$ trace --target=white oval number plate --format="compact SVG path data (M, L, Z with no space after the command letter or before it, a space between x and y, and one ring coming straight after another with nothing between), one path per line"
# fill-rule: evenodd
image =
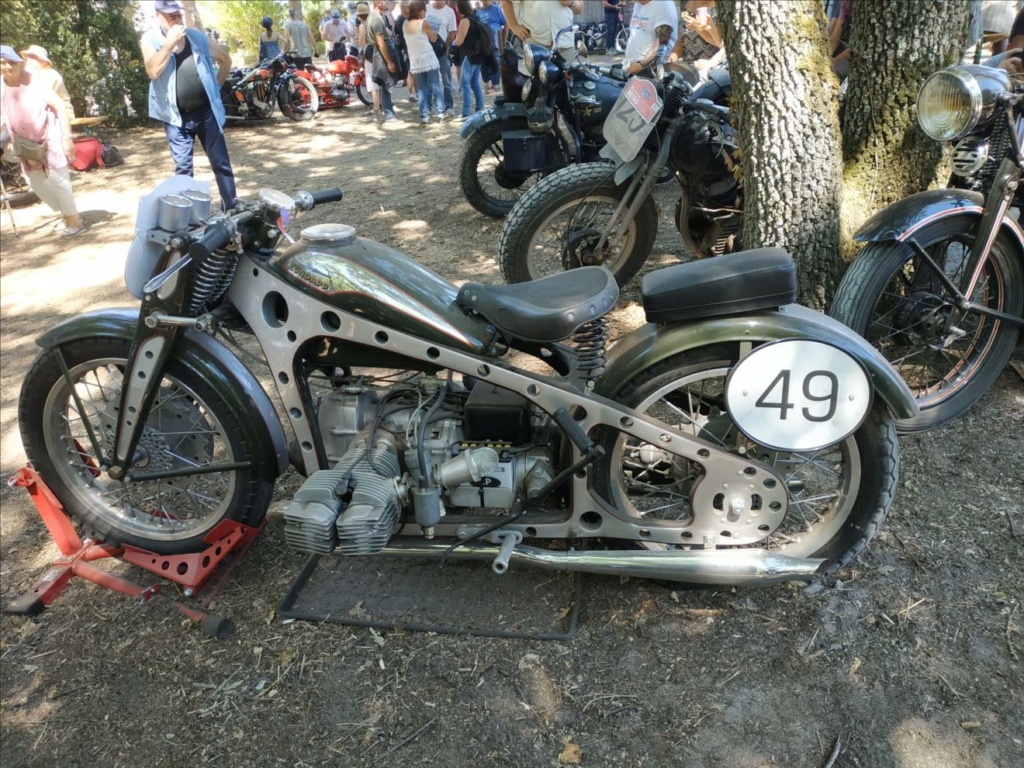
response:
M756 348L735 366L727 380L725 396L727 409L737 427L749 438L759 444L772 449L799 452L821 449L846 438L860 426L871 405L872 389L868 376L859 361L837 347L803 338L769 343Z

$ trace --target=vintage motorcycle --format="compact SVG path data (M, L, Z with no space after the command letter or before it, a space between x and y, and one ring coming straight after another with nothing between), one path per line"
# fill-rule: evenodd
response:
M479 212L492 217L506 216L524 192L541 177L574 162L595 161L603 144L602 126L608 111L621 91L625 78L621 71L614 77L611 68L599 68L565 60L558 50L529 43L523 46L523 59L531 76L526 78L518 73L518 56L510 46L501 59L503 95L495 98L493 106L471 116L460 128L459 136L467 142L459 161L458 180L464 197ZM559 31L558 36L572 34L575 26Z
M523 282L584 265L603 265L613 273L622 286L638 272L650 255L658 230L658 215L651 192L666 169L673 166L681 191L675 207L675 224L688 251L696 258L736 251L742 228L741 187L732 170L734 153L738 151L738 136L729 123L729 109L719 104L732 89L727 69L710 70L707 81L694 90L681 72L669 72L661 81L632 77L607 115L602 134L607 142L600 155L613 163L588 163L564 168L541 180L521 198L503 225L499 251L501 270L509 283Z
M234 69L221 87L221 93L227 120L240 120L267 119L273 117L277 104L285 116L294 121L310 120L317 111L319 103L317 92L308 81L298 76L291 68L286 53L265 60L255 67L248 69Z
M918 122L933 140L954 142L951 188L920 192L896 202L869 219L854 236L867 244L850 266L834 298L830 314L866 337L903 376L919 401L920 415L899 422L901 432L920 432L947 424L980 399L999 375L1014 350L1024 321L1024 233L1021 228L1024 123L1022 116L1024 85L999 68L957 65L936 72L922 86L917 103ZM1017 220L1008 216L1011 207L1018 208Z
M318 99L318 109L329 109L347 106L351 101L353 92L366 107L372 105L372 100L367 89L365 70L362 61L356 56L349 54L343 58L331 61L323 67L312 65L304 69L294 69L296 75L310 83L316 92Z
M271 190L193 225L164 221L163 198L199 181L176 176L142 201L125 280L142 307L98 310L60 323L37 340L43 350L26 376L18 404L22 439L31 462L71 515L102 541L168 554L198 551L220 521L260 522L276 481L291 462L306 479L284 512L286 542L303 552L356 556L382 553L489 560L499 574L515 561L544 568L715 584L754 584L822 578L835 572L863 549L887 513L899 478L894 418L913 416L916 405L902 380L862 338L828 317L794 304L795 272L788 254L770 249L668 268L648 275L643 298L649 321L606 351L608 318L619 291L609 271L593 266L523 285L452 284L394 249L358 236L350 225L317 224L280 249L295 213L341 198L340 190L292 196ZM247 365L261 356L295 438L289 445L272 401ZM544 365L540 373L515 366L507 357L521 351Z

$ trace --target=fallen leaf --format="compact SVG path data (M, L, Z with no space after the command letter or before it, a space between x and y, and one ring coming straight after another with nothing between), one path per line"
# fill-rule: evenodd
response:
M582 752L580 746L571 742L566 742L562 751L558 756L558 761L563 764L577 765L581 763Z
M291 664L295 657L295 655L293 652L285 650L281 653L279 658L282 665L286 665Z
M849 672L849 676L851 677L855 676L862 664L862 661L859 657L855 657L851 665Z

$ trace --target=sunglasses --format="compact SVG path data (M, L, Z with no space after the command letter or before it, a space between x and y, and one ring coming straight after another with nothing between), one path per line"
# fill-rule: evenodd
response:
M174 13L172 14L164 13L159 14L170 21L181 21L182 17L182 13Z

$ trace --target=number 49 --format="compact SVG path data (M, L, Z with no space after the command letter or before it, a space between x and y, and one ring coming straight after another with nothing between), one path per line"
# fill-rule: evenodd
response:
M814 415L806 406L799 411L805 420L812 422L825 422L833 418L838 404L838 395L839 385L837 376L832 371L816 370L807 373L803 378L801 387L804 400L811 403L828 403L827 410L824 415ZM791 402L790 392L792 373L791 369L783 369L763 392L755 403L756 407L766 409L779 409L781 421L787 420L789 410L797 408L797 404ZM826 394L816 394L812 392L813 382L818 379L825 379L828 383L828 389ZM777 388L781 390L776 401L769 400Z

